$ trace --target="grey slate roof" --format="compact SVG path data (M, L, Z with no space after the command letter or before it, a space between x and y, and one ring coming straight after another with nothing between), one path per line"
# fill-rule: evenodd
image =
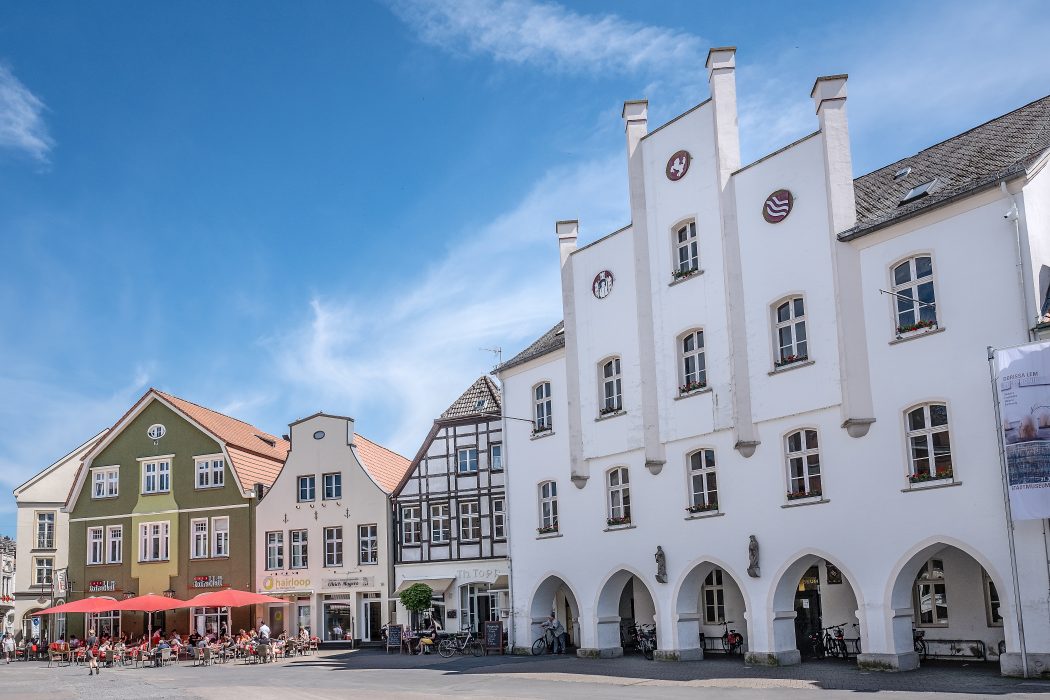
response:
M893 222L908 218L928 209L997 184L1001 179L1021 173L1050 147L1050 97L1049 95L951 138L854 180L857 214L857 225L838 234L839 240L849 240L869 233ZM942 186L933 193L903 205L898 205L909 190L936 178ZM912 168L910 174L896 181L892 178L897 171L906 167Z
M499 372L525 363L531 360L561 348L565 346L564 329L564 321L559 321L558 323L538 339L511 359L497 367L494 372Z
M501 416L501 401L500 390L494 381L486 375L477 379L447 410L441 414L439 420L451 420L477 416ZM480 401L484 401L483 405L478 405Z

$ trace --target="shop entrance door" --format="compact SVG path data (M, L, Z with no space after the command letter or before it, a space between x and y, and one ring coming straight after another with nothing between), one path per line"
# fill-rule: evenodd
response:
M362 639L369 641L381 641L383 624L382 615L382 602L377 598L367 598L362 601L363 610L362 613Z
M795 597L794 606L796 614L795 624L796 634L796 644L803 656L813 656L813 644L809 641L812 634L821 634L822 622L821 601L818 569L814 565L803 576L799 584Z

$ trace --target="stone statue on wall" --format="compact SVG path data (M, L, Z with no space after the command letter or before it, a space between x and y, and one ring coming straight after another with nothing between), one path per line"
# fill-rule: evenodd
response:
M760 577L759 556L759 545L755 535L751 535L749 541L748 549L749 561L749 565L747 569L747 574L754 579Z
M655 558L657 566L656 580L660 583L666 583L667 581L666 557L662 546L658 546L655 554Z

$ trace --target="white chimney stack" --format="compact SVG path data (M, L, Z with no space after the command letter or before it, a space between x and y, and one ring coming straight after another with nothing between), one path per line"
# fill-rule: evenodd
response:
M821 136L824 143L828 201L831 220L835 234L852 227L856 221L856 209L853 185L852 164L846 104L848 75L842 74L817 78L811 93L819 120Z
M719 185L724 187L731 173L740 168L740 153L735 76L735 47L718 47L709 50L706 65L708 72L709 88L714 110L715 137L719 168Z
M560 264L563 269L569 257L573 251L577 249L578 229L579 225L577 220L556 221L556 232L558 240L560 257Z

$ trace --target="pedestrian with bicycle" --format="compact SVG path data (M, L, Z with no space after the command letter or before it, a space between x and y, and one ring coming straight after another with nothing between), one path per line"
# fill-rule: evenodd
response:
M552 611L547 621L542 624L543 629L551 631L553 636L552 653L560 655L564 653L566 645L566 631L560 620L558 620L554 611Z

